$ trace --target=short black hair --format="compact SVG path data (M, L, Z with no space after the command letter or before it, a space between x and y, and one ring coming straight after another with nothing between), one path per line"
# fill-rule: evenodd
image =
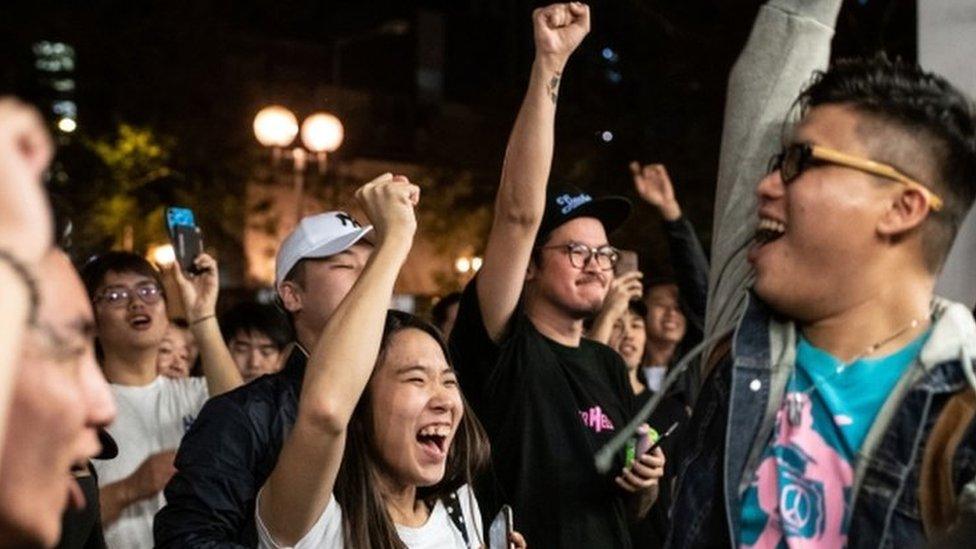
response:
M648 312L648 308L646 304L643 300L631 300L628 304L628 311L639 317L642 320L646 319Z
M461 299L461 293L457 292L451 292L443 297L435 304L431 310L431 315L432 323L439 328L443 325L447 317L447 312L450 306L459 303Z
M227 310L222 314L219 322L224 340L228 342L237 334L241 332L257 332L263 334L269 338L279 350L294 339L292 330L286 317L277 307L250 301L245 301L237 304Z
M661 286L678 286L677 280L674 276L661 275L648 277L645 281L644 285L644 292L646 293L653 288Z
M306 265L309 258L303 258L298 260L295 264L286 274L282 280L282 282L288 281L289 282L293 282L299 286L299 287L304 289L306 282Z
M918 65L900 60L891 61L882 53L873 57L837 60L826 72L818 72L797 100L801 114L805 115L812 108L828 104L847 105L873 122L898 131L901 136L886 133L870 137L881 159L922 182L943 199L944 209L932 213L923 233L926 266L932 272L937 272L945 261L955 236L976 196L976 108L968 98L939 75L922 70ZM921 165L899 165L898 141L909 146L913 152L921 153Z
M162 280L159 271L145 258L132 252L116 251L111 251L91 258L81 269L81 277L88 293L89 299L94 300L96 291L103 283L106 276L109 272L118 273L133 273L151 278L163 289Z

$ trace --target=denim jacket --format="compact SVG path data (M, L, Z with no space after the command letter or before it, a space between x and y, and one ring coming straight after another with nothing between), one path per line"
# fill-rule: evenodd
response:
M715 198L705 335L710 342L718 334L735 329L732 354L714 367L704 383L687 433L685 455L679 458L679 478L672 511L670 542L673 547L726 547L738 541L742 497L768 441L794 362L796 334L793 324L774 317L770 310L747 291L754 273L745 258L754 235L757 209L756 185L765 174L769 157L782 146L783 126L798 94L815 70L825 70L841 0L770 0L760 9L745 48L730 73ZM881 409L856 459L848 542L851 547L910 546L924 541L918 501L919 470L924 444L945 401L968 384L976 387L970 356L976 356L976 327L967 308L939 301L933 330L915 365L907 370ZM976 529L976 433L971 425L955 456L953 482L961 513L955 524Z
M714 367L706 381L688 431L689 448L680 466L669 535L670 547L711 547L735 545L738 541L742 499L773 430L776 412L781 407L787 382L794 369L797 334L793 323L780 320L753 294L733 336L731 353ZM909 367L884 403L857 456L847 539L850 547L912 547L926 544L919 508L919 472L924 445L934 423L947 399L960 390L976 390L972 359L976 354L976 328L971 313L964 306L937 299L931 334L915 363ZM971 424L953 459L954 488L960 496L960 523L973 521L976 516L976 501L969 496L976 490L976 426Z

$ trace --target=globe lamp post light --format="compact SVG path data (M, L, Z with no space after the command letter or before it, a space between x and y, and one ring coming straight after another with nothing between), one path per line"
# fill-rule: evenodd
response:
M318 173L323 176L326 171L328 153L334 152L341 146L344 136L344 129L342 123L335 115L324 112L314 113L306 118L299 128L298 119L290 110L280 105L271 105L260 110L255 117L253 124L254 134L260 144L271 149L273 164L278 164L284 158L291 160L294 174L293 185L296 203L295 224L300 221L303 211L304 180L309 158L313 158L318 166ZM299 132L302 145L290 148Z

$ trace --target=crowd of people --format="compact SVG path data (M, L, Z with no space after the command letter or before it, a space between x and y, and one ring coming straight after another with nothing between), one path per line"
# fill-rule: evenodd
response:
M590 7L577 2L536 9L532 17L536 53L527 89L508 141L482 268L461 292L442 297L428 319L388 309L399 272L412 248L423 196L405 176L383 173L355 193L367 225L340 211L303 218L276 251L275 305L239 302L218 317L218 262L201 253L188 273L177 263L159 268L133 252L109 251L78 263L52 244L53 216L41 181L55 151L40 114L17 98L0 97L0 465L0 547L349 547L392 548L496 547L488 530L504 505L513 513L500 547L822 547L963 546L976 537L976 325L969 307L934 296L935 280L976 193L976 107L940 76L882 56L826 62L841 0L768 0L730 77L709 258L682 210L664 165L629 165L639 203L658 211L670 250L672 278L645 279L634 256L611 245L610 235L631 216L631 199L594 195L550 177L559 89L571 56L590 30ZM593 457L623 432L634 439L605 473Z

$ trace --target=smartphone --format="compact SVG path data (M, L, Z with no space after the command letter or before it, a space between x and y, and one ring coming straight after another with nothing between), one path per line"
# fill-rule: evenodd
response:
M629 250L620 250L618 260L615 266L614 265L615 276L620 276L635 271L639 270L638 255L636 252Z
M676 421L670 425L664 433L660 435L652 428L646 436L641 437L637 437L629 442L626 449L625 466L629 467L638 457L646 453L652 452L661 445L663 441L673 434L681 422Z
M513 545L509 541L509 536L513 531L513 523L512 510L509 505L503 505L491 524L489 532L489 549L512 549Z
M167 228L176 257L183 272L196 274L197 270L193 263L196 257L203 252L202 234L200 228L196 225L194 213L191 209L180 207L167 207L166 212L166 218Z
M681 422L676 421L671 424L665 432L642 453L652 452L661 445L662 442L672 435L677 428Z
M165 212L166 218L167 228L171 238L175 236L174 228L178 226L188 226L192 227L196 226L195 216L193 211L189 208L172 206L174 207L167 207Z

